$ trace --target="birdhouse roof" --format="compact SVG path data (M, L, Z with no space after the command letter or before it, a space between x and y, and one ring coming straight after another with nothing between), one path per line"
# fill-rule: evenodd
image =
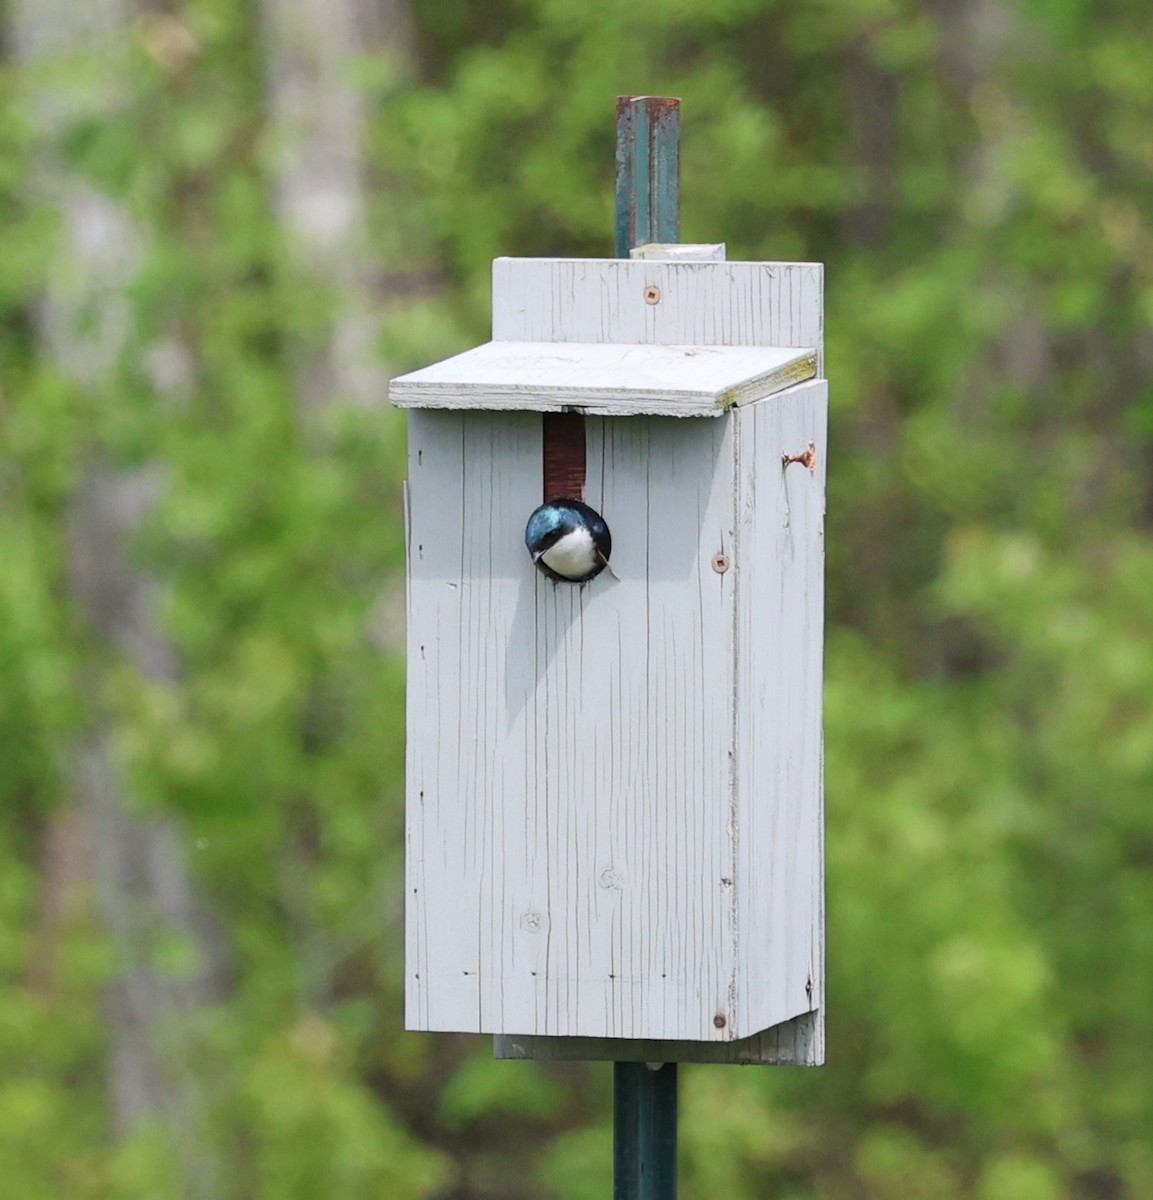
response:
M389 397L399 407L496 410L557 411L571 409L605 415L717 416L732 406L756 401L818 375L817 348L714 345L676 345L522 341L493 341L391 381Z

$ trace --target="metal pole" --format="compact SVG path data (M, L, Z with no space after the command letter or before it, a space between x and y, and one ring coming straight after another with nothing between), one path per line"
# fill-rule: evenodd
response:
M653 1069L645 1063L617 1062L614 1067L614 1200L675 1200L677 1189L677 1064L669 1063Z
M616 178L616 257L627 258L632 247L648 243L676 243L680 236L680 98L621 96L617 100Z
M621 97L617 99L616 173L616 257L628 258L631 247L648 243L674 243L679 240L680 100L675 97ZM644 1063L620 1062L614 1063L614 1200L675 1200L677 1189L677 1063L667 1063L653 1069Z

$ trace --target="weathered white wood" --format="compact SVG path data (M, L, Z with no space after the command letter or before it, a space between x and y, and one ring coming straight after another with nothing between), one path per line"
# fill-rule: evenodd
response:
M567 408L606 415L716 416L727 407L754 401L816 375L815 349L744 346L682 346L493 341L391 381L389 397L396 406L485 410L556 411Z
M492 943L515 937L520 915L505 908L506 862L529 867L525 766L521 763L519 784L509 776L510 754L488 752L505 741L506 658L515 650L510 641L523 583L518 547L520 518L539 503L540 419L525 413L483 415L416 411L409 418L408 540L407 837L407 1020L410 1028L476 1030L485 1027L484 1001L491 978L502 986L501 971L485 953ZM522 621L516 632L533 643Z
M734 536L732 429L730 422L684 423L645 418L588 421L588 500L607 514L614 533L613 570L584 587L551 584L533 568L523 544L523 525L540 496L540 425L532 414L466 414L417 410L410 416L409 891L408 1022L416 1028L612 1037L728 1038L713 1018L729 1001L735 944L730 819L733 579L714 573L710 561Z
M726 243L697 244L683 243L647 243L630 249L629 258L635 260L702 261L724 261L726 257Z
M409 544L409 886L407 1018L411 1028L496 1032L498 1055L818 1064L824 1056L820 686L826 385L820 378L789 386L798 372L819 374L822 326L821 268L814 264L757 264L671 259L666 246L639 260L496 260L493 343L395 382L393 400L417 407L410 415ZM541 411L599 406L611 415L588 418L586 497L613 529L613 570L583 587L551 584L533 569L523 546L523 523L541 499ZM619 415L640 412L717 415L708 423ZM814 443L816 467L782 461Z
M739 511L733 562L737 586L735 648L737 667L734 744L736 874L741 883L736 1002L748 1010L737 1015L743 1029L763 1029L781 1019L774 1014L819 1008L823 989L822 698L825 456L828 384L815 380L735 414L736 472ZM784 458L803 454L811 444L815 451L813 468Z
M532 415L416 411L410 416L409 539L409 894L408 1023L414 1028L593 1038L726 1042L743 1039L813 1010L820 994L820 707L820 601L822 476L781 457L823 443L825 385L818 380L707 422L589 418L587 499L610 521L616 579L604 574L585 587L552 584L534 570L523 547L523 523L540 498L540 421ZM728 570L713 569L718 554L728 556Z
M603 1039L498 1035L494 1037L494 1056L503 1059L537 1059L547 1061L685 1062L711 1064L817 1066L824 1063L824 1021L821 1013L813 1011L747 1038L724 1043L691 1041Z
M493 265L493 340L681 345L814 347L818 352L818 375L823 357L823 266L813 263L697 262L497 258ZM646 290L655 286L661 295L657 304L646 299Z

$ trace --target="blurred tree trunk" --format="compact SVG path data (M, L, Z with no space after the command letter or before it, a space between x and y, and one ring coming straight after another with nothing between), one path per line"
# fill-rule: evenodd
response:
M1014 76L1006 57L1022 45L1029 45L1038 34L1031 28L1028 14L1001 0L969 0L962 4L942 6L941 19L948 36L942 39L943 68L974 117L976 135L961 169L970 218L991 227L1002 218L1015 199L1014 169L1004 142L1007 119L1022 98L1014 94ZM1023 297L1005 321L1001 333L990 347L990 362L982 364L983 372L974 371L973 376L1008 382L1025 393L1052 388L1052 350L1043 324L1044 303ZM987 420L988 384L984 388L968 385L956 396L956 409L962 421L977 425Z
M148 681L175 684L180 665L158 621L158 585L132 562L132 539L157 500L163 479L158 463L119 467L101 447L91 447L71 505L68 530L67 583L93 647L79 685L88 703L87 727L79 745L70 748L72 803L61 810L45 841L41 930L49 939L78 883L93 893L115 957L107 997L110 1048L109 1081L115 1125L122 1135L147 1127L164 1131L177 1153L183 1195L214 1196L212 1157L197 1133L202 1106L191 1058L193 1014L222 991L224 945L195 892L178 823L161 809L143 810L116 752L118 719L108 697L112 674L127 668ZM146 254L146 246L123 205L68 166L65 142L74 120L98 120L124 100L122 69L133 32L133 8L127 0L78 5L72 0L15 0L8 11L11 44L18 61L40 73L34 103L44 149L31 186L35 202L53 204L62 216L59 255L34 317L43 353L91 396L94 410L114 394L120 361L133 350L134 316L128 290ZM54 87L53 63L64 73L79 69L99 73L99 81L82 93L85 112L78 112L69 92Z
M258 12L265 55L266 92L277 152L272 183L274 206L284 246L286 271L299 293L314 296L314 309L292 362L300 423L315 451L323 454L325 418L347 406L384 405L390 373L378 349L384 313L405 277L370 234L371 220L402 201L379 183L366 153L371 115L361 65L370 62L400 78L412 76L413 28L406 0L259 0ZM313 838L299 837L286 849L281 876L281 899L295 926L302 994L308 1003L323 1007L332 997L338 952L314 905L311 893ZM378 613L388 613L389 626L401 625L396 580L384 580ZM383 633L388 644L402 644L403 633L393 627Z
M305 417L341 401L366 405L384 400L389 373L377 353L381 309L388 300L385 266L370 244L371 171L365 152L369 119L365 89L357 84L357 61L382 60L396 73L411 74L412 24L406 0L260 0L259 11L266 54L267 94L279 151L273 181L275 205L293 270L306 277L328 319L297 356L297 401Z

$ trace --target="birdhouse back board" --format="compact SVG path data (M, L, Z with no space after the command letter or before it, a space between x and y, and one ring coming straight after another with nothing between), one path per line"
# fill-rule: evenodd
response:
M493 340L698 346L814 347L817 351L819 369L823 363L823 265L819 263L565 259L503 257L493 261Z

